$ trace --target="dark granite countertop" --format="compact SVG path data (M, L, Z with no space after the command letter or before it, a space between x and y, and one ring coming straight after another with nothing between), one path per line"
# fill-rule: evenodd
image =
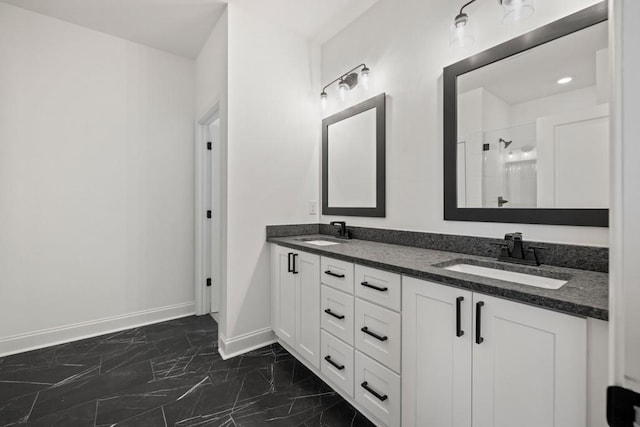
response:
M332 239L325 235L304 235L306 236L268 237L268 242L303 251L398 273L413 277L496 296L577 316L608 320L608 274L597 272L545 265L534 267L521 266L514 264L499 262L492 258L384 243L352 239L340 244L328 246L318 246L306 243L300 239L315 237L321 240ZM469 264L474 264L512 271L530 273L534 271L538 275L569 280L561 289L553 290L540 288L447 270L440 267L454 264L462 260Z

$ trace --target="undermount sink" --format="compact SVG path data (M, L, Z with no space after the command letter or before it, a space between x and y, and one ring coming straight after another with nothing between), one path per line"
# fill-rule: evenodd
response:
M523 273L515 272L492 268L463 263L442 267L447 270L507 281L521 284L531 286L548 289L558 289L567 283L567 280L558 279Z
M319 237L317 238L313 237L315 238L306 238L298 239L298 240L308 244L319 246L329 246L339 244L344 242L336 239L327 238L323 238Z
M340 244L340 242L336 242L324 240L312 240L308 241L305 241L305 243L320 246L328 246L333 245Z

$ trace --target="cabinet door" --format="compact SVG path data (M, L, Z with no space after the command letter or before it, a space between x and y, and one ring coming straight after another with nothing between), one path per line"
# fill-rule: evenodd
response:
M320 364L320 258L318 255L314 255L303 252L296 252L295 260L296 291L296 341L295 348L299 353L313 364L313 366L319 369Z
M587 425L586 414L586 320L579 318L479 294L474 294L473 387L473 427L537 427L546 426L579 427Z
M296 313L295 309L296 301L296 277L291 271L294 251L284 247L276 246L274 251L276 258L272 266L276 269L274 277L274 287L273 291L276 293L274 305L275 327L275 331L279 338L289 345L295 347L295 333Z
M471 345L473 336L471 315L472 309L472 292L410 278L404 276L403 281L402 369L402 381L403 407L402 414L403 426L471 427L471 360L472 350Z

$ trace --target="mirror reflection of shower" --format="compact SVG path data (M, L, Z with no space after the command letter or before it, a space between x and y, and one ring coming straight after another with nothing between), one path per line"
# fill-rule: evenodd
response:
M537 158L536 145L537 139L535 122L484 132L483 138L483 188L482 207L515 208L532 208L537 206Z

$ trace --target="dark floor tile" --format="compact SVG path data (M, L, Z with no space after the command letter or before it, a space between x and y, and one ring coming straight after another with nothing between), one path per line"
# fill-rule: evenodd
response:
M156 379L186 376L205 375L214 372L221 361L221 359L217 352L212 347L191 347L182 352L167 356L158 357L151 360L154 373ZM226 382L226 374L224 380Z
M3 426L15 424L26 421L29 417L34 406L34 402L37 400L38 394L33 394L6 401L0 402L0 426Z
M312 372L295 358L283 359L279 361L259 368L260 373L262 374L269 383L273 385L274 390L279 390L306 379L315 376Z
M196 315L191 317L183 318L146 326L143 328L148 340L151 342L158 340L166 339L168 337L180 335L185 335L188 333L198 331L212 331L213 327L206 326L209 321L213 323L213 319L209 318L205 323L196 319Z
M96 401L91 401L60 411L58 411L43 417L31 420L26 424L30 427L78 427L93 426L95 422L96 410Z
M32 416L35 419L94 400L117 395L124 390L137 385L145 383L153 379L150 363L147 361L136 364L117 368L105 374L87 376L86 378L42 391L33 409Z
M253 400L257 399L272 391L271 386L257 369L235 377L229 381L223 383L213 384L208 381L193 389L176 401L164 407L166 417L169 425L177 424L181 426L200 425L201 422L207 422L211 425L215 425L214 421L223 423L239 406L243 408L251 405Z
M27 395L34 395L38 392L51 387L51 384L36 383L30 382L12 382L0 381L0 406L1 406L16 398Z
M101 374L105 374L119 368L125 368L129 366L135 365L161 355L160 351L155 347L153 343L142 343L140 344L129 344L123 349L103 355L102 358Z
M115 426L120 427L167 427L164 417L163 409L159 407L131 418L115 424ZM101 424L97 424L98 426Z
M232 415L234 422L239 426L296 426L313 417L342 400L339 396L321 381L315 377L304 380L282 390L262 396L251 407L234 411Z
M192 346L217 346L217 331L206 331L202 332L187 332L186 337L191 345Z
M298 427L372 427L376 426L371 422L346 401L342 401L316 414L313 418L311 418L303 423Z
M183 377L154 380L124 390L116 396L100 399L98 400L96 422L99 425L111 425L128 419L177 400L181 396L195 386L203 379L190 376L188 377Z
M3 364L0 364L0 372L9 372L17 370L32 369L49 366L53 359L57 347L48 347L50 348L41 349L13 355L7 356L1 359Z

